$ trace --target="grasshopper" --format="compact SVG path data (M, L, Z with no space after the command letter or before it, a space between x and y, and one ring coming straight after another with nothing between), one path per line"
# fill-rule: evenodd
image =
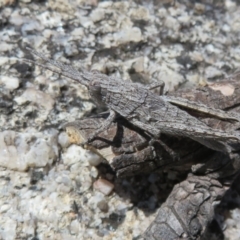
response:
M209 143L221 141L227 141L240 142L240 137L234 132L227 132L211 128L187 112L176 106L181 106L212 115L219 119L239 121L237 116L223 111L210 108L206 106L202 105L179 98L173 98L156 94L150 91L155 88L160 87L160 93L163 92L164 82L155 82L147 86L122 80L122 79L110 76L94 71L88 71L84 69L78 71L70 66L61 63L48 58L33 49L27 48L32 54L42 59L45 64L25 59L24 60L69 78L87 87L91 97L97 105L106 106L109 110L109 115L99 128L88 138L87 143L92 141L101 132L109 128L112 122L116 120L120 116L126 119L133 125L141 129L152 138L151 145L156 141L160 143L173 157L174 153L160 140L161 133L170 135L188 137L212 149L220 151L226 151Z

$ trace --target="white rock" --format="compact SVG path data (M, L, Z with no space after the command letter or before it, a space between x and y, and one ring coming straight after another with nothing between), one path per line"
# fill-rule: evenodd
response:
M212 78L218 77L222 76L222 72L216 68L212 66L210 66L206 68L205 71L206 77L207 79Z
M10 208L11 206L8 204L3 204L0 208L0 213L2 213L7 212Z
M25 3L29 3L33 0L21 0L19 1Z
M73 56L78 54L79 53L77 45L73 44L67 44L65 47L65 52L67 56Z
M222 27L222 30L225 32L230 32L231 29L229 25L228 24L224 24Z
M71 145L67 150L62 156L64 164L69 165L75 164L76 163L81 162L81 166L88 166L90 165L95 166L99 165L102 161L102 158L98 155L88 150L86 150L79 146L75 145Z
M57 177L55 181L58 183L61 183L67 186L71 186L71 180L68 175L61 175Z
M94 182L94 188L99 191L103 193L105 195L109 195L112 191L114 187L114 185L110 182L104 179L98 179L98 180Z
M44 29L46 30L43 30L42 35L45 37L43 38L47 38L46 39L51 37L53 35L53 31L48 29Z
M0 66L2 66L6 63L8 62L9 58L7 57L0 56Z
M97 22L104 19L105 18L105 14L108 12L104 9L98 8L94 10L93 10L90 16L90 17L93 22Z
M24 22L24 17L19 14L19 11L14 11L11 15L9 21L10 23L17 26L21 26Z
M78 174L75 178L75 180L77 184L77 186L80 186L80 188L76 190L80 193L84 193L84 192L92 187L92 182L93 184L92 177L90 175L89 169L86 167L82 168L79 168L79 169L77 173Z
M56 12L52 11L54 12L45 11L40 14L36 16L36 17L42 25L49 27L51 27L51 32L53 32L52 28L55 27L62 26L62 17L60 13Z
M71 32L71 36L72 36L74 40L76 39L80 39L78 38L84 36L84 33L83 28L73 28L75 29Z
M35 30L39 31L43 30L43 26L37 21L31 20L33 21L29 21L22 25L22 31L25 35L26 33L26 32L30 31L34 31Z
M33 88L27 88L24 93L19 97L15 97L14 101L15 100L20 106L28 101L29 101L38 105L49 111L52 110L54 103L54 101L50 95L41 91L37 90Z
M137 72L144 72L144 59L145 61L144 57L140 57L135 59L134 60L132 66L133 69Z
M236 9L236 3L234 1L230 0L226 0L225 3L225 7L228 9L226 10L234 11L232 10Z
M149 18L149 12L147 8L141 7L136 8L138 9L131 9L129 13L129 14L131 17L132 18L136 20L143 20L147 21Z
M78 234L80 229L79 222L77 219L75 220L73 220L70 225L70 230L71 234Z
M114 34L114 38L117 44L117 45L124 44L131 42L139 42L143 39L142 34L140 29L136 27L132 27L134 28L127 28L121 31Z
M6 218L4 222L2 222L1 228L5 230L0 232L0 237L3 237L0 239L7 240L15 240L16 238L16 229L17 225L16 221L13 220L8 218L7 220Z
M93 178L97 178L99 173L98 172L98 171L95 167L91 167L90 173Z
M95 217L91 223L90 222L90 227L93 228L95 228L99 226L100 224L101 226L102 220L103 219Z
M69 146L70 144L68 136L66 132L61 132L58 137L58 142L62 148L65 148Z
M8 44L5 42L1 42L0 45L0 52L2 52L11 51L14 47L14 45L12 44Z
M50 138L46 138L46 135L39 133L38 134L34 133L33 134L27 133L19 133L11 131L0 132L0 156L1 154L0 162L0 166L19 171L24 171L31 167L44 167L53 163L57 159L58 155L58 149L56 145L57 144L55 140Z
M98 166L103 160L99 155L94 153L90 151L88 151L88 161L91 166Z
M67 165L71 165L76 163L81 162L81 165L84 166L89 166L88 162L86 158L86 150L79 146L75 145L71 145L63 155L62 154L63 163Z
M24 39L23 37L24 41L26 41L30 46L31 44L31 47L35 49L39 49L42 45L45 40L46 39L42 36L38 35L33 35L26 33L26 35Z
M11 177L11 183L14 187L17 186L21 186L30 184L30 181L29 174L25 172L17 172L17 174L15 173L14 175L14 172L11 172L10 179ZM24 195L23 191L22 192Z
M184 78L183 75L179 74L175 71L170 68L164 64L163 65L159 67L159 71L158 75L156 75L155 79L160 79L165 82L165 90L168 91L173 91L179 84L184 82Z
M171 29L172 29L176 32L178 32L180 27L180 25L178 21L174 17L168 16L165 21L165 26L166 26Z

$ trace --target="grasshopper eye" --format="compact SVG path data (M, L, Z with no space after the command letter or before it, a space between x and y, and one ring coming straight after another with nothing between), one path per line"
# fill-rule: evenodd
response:
M99 81L95 80L96 81L92 81L89 85L89 86L91 90L92 91L97 92L101 92L101 85Z
M101 82L96 80L94 80L90 82L89 87L89 92L92 98L96 104L100 105L104 105L103 101L104 93L103 94L102 89Z

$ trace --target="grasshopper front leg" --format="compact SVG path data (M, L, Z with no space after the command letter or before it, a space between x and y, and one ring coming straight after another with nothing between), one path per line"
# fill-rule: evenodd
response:
M108 117L100 126L87 140L87 141L84 142L80 145L86 145L84 144L89 143L91 142L96 138L98 134L108 129L113 121L115 120L116 116L116 112L112 110L110 110L110 113Z
M155 142L159 143L164 149L172 158L175 162L175 160L178 161L180 160L180 158L178 154L166 144L161 140L159 138L155 138L155 137L151 139L149 143L150 147L151 145L153 146Z

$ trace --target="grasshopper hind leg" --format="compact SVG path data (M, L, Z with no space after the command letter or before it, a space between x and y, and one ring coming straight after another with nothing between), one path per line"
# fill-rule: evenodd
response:
M153 127L149 124L146 124L134 119L132 122L133 124L134 125L142 129L148 134L151 139L149 143L150 146L154 145L154 143L158 143L162 146L165 151L167 151L174 160L179 160L179 157L177 153L169 147L162 141L160 139L161 131Z

